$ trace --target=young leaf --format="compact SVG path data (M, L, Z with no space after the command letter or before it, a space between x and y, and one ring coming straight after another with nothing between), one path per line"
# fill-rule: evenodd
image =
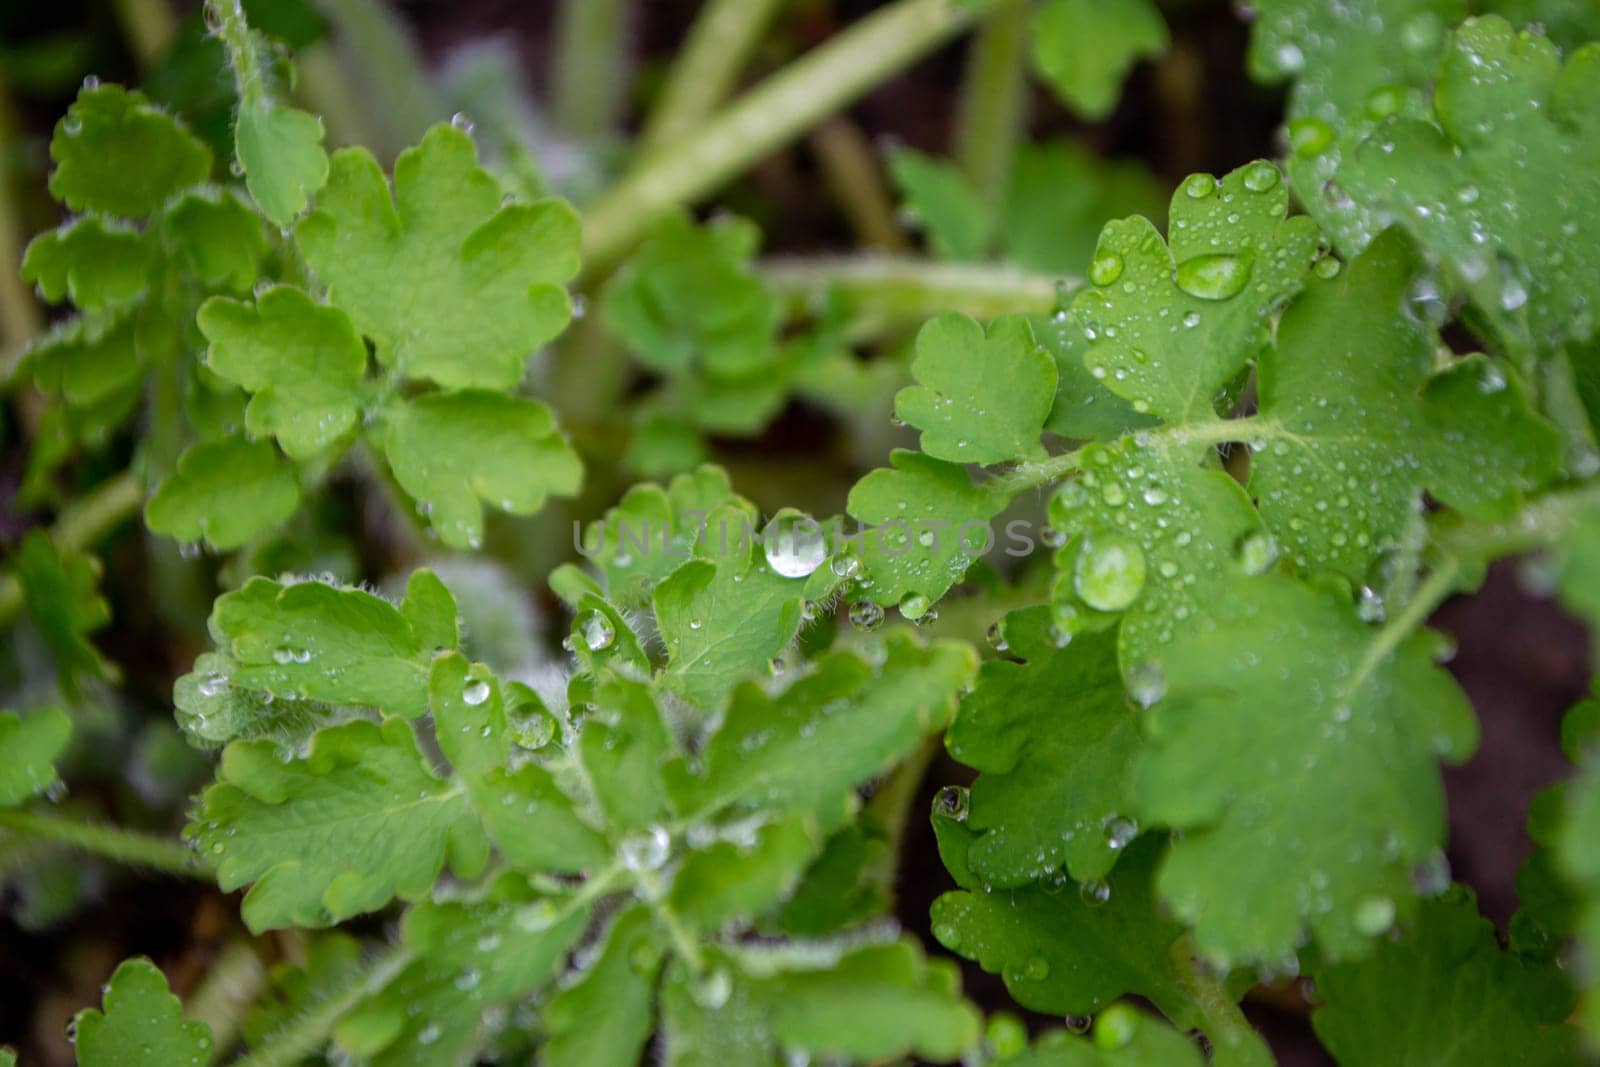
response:
M98 564L80 553L60 554L46 532L36 528L24 537L12 565L32 621L55 658L61 687L70 696L76 694L79 674L103 678L115 676L115 668L104 660L87 637L110 621L110 608L98 592Z
M966 316L950 313L931 320L918 334L912 372L917 384L900 391L895 400L896 416L922 431L920 441L923 453L950 462L988 464L1044 458L1039 437L1056 395L1055 360L1037 343L1025 317L1008 317L991 324L986 337L983 327Z
M962 579L971 564L992 546L993 534L988 522L1010 502L1005 494L974 484L962 467L906 450L895 450L890 457L891 467L874 470L857 482L848 495L848 514L870 527L862 533L863 574L857 586L863 598L891 607L914 595L925 603L935 601Z
M731 826L726 837L689 850L675 874L668 899L669 908L692 930L711 935L728 922L761 913L791 893L819 846L815 834L804 815L790 815L752 827L748 825Z
M653 1028L654 984L662 964L662 950L648 908L635 906L618 914L608 929L598 956L573 984L566 985L547 1003L542 1020L549 1035L541 1050L539 1062L546 1067L629 1067L637 1063Z
M1131 402L1136 412L1155 414L1172 423L1210 417L1218 395L1265 344L1270 317L1301 288L1316 253L1316 227L1305 217L1286 218L1288 195L1276 166L1257 160L1217 180L1207 174L1191 175L1171 198L1170 242L1164 244L1151 222L1140 217L1111 221L1104 229L1088 276L1092 284L1075 298L1070 314L1091 343L1083 355L1085 366L1113 392Z
M203 541L220 551L232 550L290 517L300 505L300 488L293 468L281 461L271 443L233 437L194 445L179 458L177 471L163 481L146 502L145 521L151 530L187 542Z
M1437 79L1434 102L1438 125L1403 118L1379 129L1343 167L1340 176L1355 197L1391 214L1427 248L1438 254L1475 305L1508 341L1547 350L1568 341L1583 341L1595 333L1600 296L1592 282L1600 273L1600 132L1600 43L1577 50L1564 65L1554 44L1528 31L1519 32L1500 17L1470 19L1453 35Z
M427 378L447 388L509 389L520 380L527 356L561 332L570 320L570 304L563 286L578 268L578 218L561 200L502 206L500 184L479 166L471 137L447 124L430 129L421 144L402 153L396 162L393 195L376 160L363 149L343 149L333 155L330 174L314 211L297 225L296 241L307 262L328 287L329 302L347 312L359 329L376 343L379 362L409 378Z
M468 875L481 866L487 850L462 793L429 771L407 722L392 719L380 726L363 720L321 730L313 737L308 755L284 762L276 746L266 741L237 741L225 748L216 783L204 791L191 833L203 854L216 861L219 886L228 891L253 883L241 906L245 922L254 932L287 926L323 927L382 906L395 897L417 899L432 887L449 855L456 870Z
M670 804L663 776L664 762L678 749L648 684L608 675L595 696L601 713L589 716L583 722L578 741L578 755L599 804L613 826L633 830L666 821Z
M1117 103L1126 74L1139 58L1158 55L1167 48L1167 28L1160 12L1150 0L1123 0L1110 4L1087 0L1044 0L1035 16L1033 31L1033 63L1064 103L1088 120L1107 118Z
M21 267L22 280L36 283L45 299L57 304L68 296L76 307L86 312L103 312L121 310L141 300L149 288L154 253L146 234L124 223L92 216L73 219L57 229L39 235L27 247Z
M261 263L268 249L261 218L235 190L203 185L181 194L168 202L161 221L163 235L175 263L181 271L217 289L235 293L248 293L261 275Z
M323 130L321 119L301 111L259 101L242 105L236 122L235 147L250 194L270 221L285 227L306 210L310 197L321 188L329 173L329 160L322 146Z
M0 749L6 756L0 763L0 807L15 806L42 793L58 780L54 762L65 749L73 727L70 718L59 708L49 707L37 710L23 717L12 711L0 711Z
M344 313L315 303L303 291L289 286L275 286L257 297L253 306L218 296L200 308L196 323L208 342L207 365L218 374L253 394L246 410L246 425L251 436L275 436L286 454L295 459L308 459L344 435L354 426L361 401L360 385L366 364L366 350Z
M84 90L58 124L49 149L57 166L48 183L51 194L75 211L98 211L127 218L142 219L154 215L171 196L208 179L213 161L210 150L172 117L154 106L140 93L108 83Z
M1108 880L1074 884L1061 877L1005 890L988 888L967 865L971 845L979 839L957 820L940 813L936 805L934 820L941 856L963 890L940 895L930 912L934 936L949 950L977 962L987 972L1001 975L1011 996L1023 1006L1050 1014L1092 1015L1120 996L1131 994L1146 997L1179 1025L1192 1026L1199 1020L1174 960L1174 946L1183 933L1181 925L1162 916L1153 887L1156 866L1164 851L1159 837L1138 838Z
M1435 644L1428 634L1364 625L1340 598L1284 577L1270 575L1241 581L1213 608L1216 629L1182 638L1156 660L1168 695L1148 716L1149 751L1136 773L1136 798L1145 819L1181 830L1157 881L1161 896L1179 918L1193 926L1197 949L1219 963L1277 962L1295 951L1309 931L1328 959L1355 958L1410 905L1413 867L1429 860L1445 836L1444 801L1437 762L1465 760L1477 742L1477 726L1466 700L1448 675L1432 663ZM1267 853L1278 858L1269 868L1258 862Z
M904 203L904 209L926 233L934 253L940 257L957 260L981 260L987 248L995 222L993 209L956 165L900 146L888 155L888 168Z
M1397 941L1380 941L1370 960L1327 968L1316 975L1317 992L1323 1002L1311 1017L1318 1036L1340 1063L1356 1067L1449 1067L1493 1062L1556 1066L1580 1062L1576 1031L1562 1023L1571 1007L1571 994L1561 973L1553 966L1524 960L1499 948L1492 923L1478 915L1472 892L1458 887L1443 897L1423 904L1412 927Z
M1169 192L1143 164L1129 160L1103 160L1074 140L1063 138L1018 147L1007 188L1000 227L1003 257L1026 269L1049 274L1081 276L1088 270L1102 226L1109 219L1141 215L1163 225Z
M70 319L37 336L26 353L36 386L43 392L60 396L67 405L80 409L103 405L118 407L115 422L132 402L143 371L138 336L138 318L134 314L117 317L82 317Z
M727 474L719 467L706 465L673 478L665 488L654 484L634 485L603 518L585 529L580 548L604 576L606 594L619 605L629 607L647 602L650 589L690 558L713 510L734 503L754 515L754 508L733 493Z
M218 646L232 662L231 684L289 699L307 699L342 705L373 706L388 714L412 718L426 711L430 664L436 649L456 646L454 604L432 571L416 571L408 583L406 601L399 607L363 590L337 587L315 580L283 585L265 578L252 578L241 589L218 598L209 625Z
M986 660L945 739L951 756L981 771L971 787L966 827L975 834L965 860L983 884L1006 889L1049 876L1064 863L1076 881L1104 878L1133 834L1130 781L1133 758L1141 748L1137 715L1125 700L1114 631L1085 634L1059 646L1048 607L1012 612L999 626L1011 654L1025 661Z
M213 1041L209 1027L202 1021L184 1019L182 1003L170 991L164 974L147 959L140 957L122 961L104 989L103 1012L91 1008L80 1011L74 1018L75 1044L80 1067L204 1067L211 1058Z
M537 513L549 495L573 496L583 481L581 460L557 427L550 410L539 401L478 390L429 394L395 405L387 411L383 447L399 484L418 501L445 543L462 549L482 546L484 502L517 516Z

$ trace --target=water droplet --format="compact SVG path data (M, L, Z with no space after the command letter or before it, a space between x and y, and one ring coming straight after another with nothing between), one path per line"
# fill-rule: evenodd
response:
M858 557L847 555L840 555L832 558L830 562L830 569L835 576L844 579L848 579L856 575L860 569L860 561Z
M671 837L665 827L655 826L641 833L632 835L624 839L618 847L625 866L632 871L641 872L658 870L664 865L671 852Z
M1185 292L1200 299L1211 300L1225 300L1237 295L1247 284L1252 269L1248 257L1219 253L1193 257L1178 266L1176 276L1177 285Z
M941 789L935 799L935 812L955 821L964 822L968 816L970 804L970 796L968 788L957 786L948 786Z
M930 610L930 601L926 596L916 593L911 593L901 600L897 608L904 618L915 621L920 619Z
M691 995L697 1004L709 1010L717 1010L724 1006L732 995L732 979L725 969L715 968L694 982L691 988Z
M1156 703L1165 696L1167 685L1164 673L1158 663L1150 660L1136 665L1128 671L1127 684L1129 694L1140 706L1148 708Z
M1076 593L1085 604L1099 611L1113 612L1124 610L1137 600L1142 590L1146 575L1146 560L1140 547L1129 538L1113 533L1098 533L1086 538L1075 564L1073 582Z
M861 601L850 606L848 613L848 617L852 625L860 630L867 631L874 630L880 626L884 619L884 612L881 606L869 601Z
M1236 547L1236 557L1242 569L1248 574L1256 575L1266 572L1278 558L1279 550L1276 540L1271 533L1263 529L1256 529L1245 534L1240 538Z
M198 686L198 690L202 696L211 697L217 696L227 687L228 680L225 675L218 673L214 673L204 676Z
M89 74L83 78L81 85L82 92L92 92L98 89L101 84L101 80L96 74Z
M1058 549L1066 543L1067 537L1066 533L1060 529L1052 526L1046 526L1040 532L1040 541L1046 547L1052 549Z
M463 112L458 111L452 115L450 122L453 127L471 136L475 131L475 124L471 118Z
M1254 192L1265 192L1271 190L1279 184L1280 176L1278 169L1271 163L1263 160L1259 160L1249 165L1245 171L1242 181L1246 188Z
M1402 47L1415 54L1428 54L1434 52L1439 46L1443 38L1444 28L1438 16L1432 12L1423 12L1407 21L1401 29L1400 36Z
M1399 86L1391 85L1380 87L1369 94L1364 103L1365 111L1370 118L1377 120L1388 118L1400 112L1405 103L1405 90Z
M1371 623L1382 621L1386 616L1386 607L1382 596L1370 586L1363 585L1359 591L1357 599L1357 615L1363 621Z
M441 1027L436 1023L429 1023L417 1032L417 1042L421 1045L430 1045L437 1041L441 1035Z
M1106 844L1108 848L1119 851L1128 845L1137 836L1138 830L1137 823L1131 819L1120 815L1115 815L1106 821L1103 832Z
M1203 199L1212 195L1218 186L1214 177L1209 174L1198 173L1190 176L1184 181L1182 186L1186 194L1192 199Z
M1080 1035L1087 1033L1093 1022L1092 1017L1087 1015L1068 1015L1063 1018L1064 1025L1069 1032Z
M996 651L1002 653L1009 651L1009 646L1004 636L1001 624L997 622L990 625L986 634L987 643Z
M1198 326L1201 321L1201 316L1199 312L1190 310L1184 317L1182 321L1185 328L1192 329Z
M1294 120L1288 127L1289 146L1293 154L1304 157L1312 157L1322 154L1333 142L1335 134L1331 126L1321 118L1307 117Z
M1367 936L1376 936L1388 930L1394 922L1396 911L1393 901L1385 897L1369 897L1360 902L1354 915L1354 923L1357 930Z
M592 652L603 651L611 646L615 637L615 630L609 618L599 610L586 612L578 621L578 631L586 647Z
M295 660L295 651L286 647L279 647L273 651L272 656L273 661L280 665L288 665Z
M1079 889L1080 897L1085 904L1091 907L1096 907L1104 904L1110 899L1111 891L1109 884L1103 880L1091 879L1079 883Z
M1442 851L1435 849L1428 858L1414 868L1412 874L1413 884L1418 894L1425 896L1437 896L1449 888L1451 881L1450 864Z
M763 551L768 565L775 573L787 578L804 578L816 571L827 557L827 545L820 526L808 517L785 517L773 519L762 532Z
M1342 261L1331 255L1327 255L1318 259L1315 263L1313 269L1316 276L1324 280L1330 280L1338 276L1342 269Z
M469 706L480 706L489 698L491 690L490 684L486 681L481 679L475 679L467 684L462 690L462 700Z
M1114 252L1105 252L1096 256L1089 269L1089 279L1094 285L1103 287L1113 284L1122 275L1124 268L1124 261L1122 256Z

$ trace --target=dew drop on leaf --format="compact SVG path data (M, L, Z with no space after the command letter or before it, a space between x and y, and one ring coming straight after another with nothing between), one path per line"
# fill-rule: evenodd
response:
M625 838L618 848L625 866L635 872L655 871L661 868L669 857L671 848L671 836L665 828L656 825L643 832Z
M1388 930L1394 922L1396 911L1393 901L1385 897L1370 897L1365 899L1358 905L1354 918L1355 927L1361 933L1367 936L1376 936Z
M1115 851L1119 851L1128 845L1137 836L1138 830L1137 823L1131 819L1120 815L1115 815L1106 821L1103 832L1107 847Z
M819 526L809 518L782 517L773 520L765 528L762 535L763 549L767 564L776 573L785 578L804 578L816 571L827 557L827 544Z
M463 688L462 695L463 702L470 706L480 706L489 698L491 688L487 680L477 679L470 682Z
M615 630L610 620L601 611L589 611L578 620L579 633L586 647L593 652L603 651L611 646L615 637Z
M1289 148L1294 154L1303 157L1312 157L1320 155L1332 144L1335 135L1331 126L1324 120L1314 117L1307 117L1294 120L1288 127Z
M1097 879L1090 879L1079 884L1080 897L1085 904L1091 907L1097 907L1109 901L1111 894L1111 889L1107 882Z
M1208 174L1197 173L1186 179L1183 184L1184 191L1191 199L1203 199L1209 197L1215 192L1217 185L1215 178Z
M986 639L991 648L998 652L1003 653L1009 650L1009 646L1005 638L1000 624L997 622L990 625L986 634Z
M721 968L715 968L694 981L690 994L697 1004L710 1010L720 1009L726 1004L732 994L732 980L727 971Z
M869 601L863 601L852 605L849 610L848 615L851 624L859 630L870 631L879 627L884 619L884 610L876 604Z
M1247 258L1235 254L1219 253L1192 257L1177 267L1176 282L1183 291L1196 298L1217 301L1229 299L1243 290L1250 277L1251 267Z
M959 786L948 786L941 789L935 799L935 809L939 814L956 821L964 822L968 815L970 804L970 795L967 788Z
M1073 579L1074 590L1083 602L1096 610L1110 612L1125 610L1137 600L1144 586L1146 574L1146 559L1138 544L1126 537L1116 533L1096 533L1086 539L1075 563Z
M1095 257L1089 269L1089 279L1094 285L1103 287L1113 284L1122 275L1124 268L1124 261L1122 256L1114 252L1106 252Z
M1276 540L1270 532L1258 528L1245 534L1239 539L1236 549L1236 557L1241 567L1247 574L1256 575L1264 573L1271 567L1278 557L1279 549Z
M1246 188L1254 192L1266 192L1276 187L1280 179L1279 171L1274 165L1263 160L1252 163L1246 170L1243 177L1243 183Z

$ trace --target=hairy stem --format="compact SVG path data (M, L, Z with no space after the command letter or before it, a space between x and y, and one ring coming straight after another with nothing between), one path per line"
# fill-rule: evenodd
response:
M975 38L970 51L957 113L955 155L957 162L987 203L998 204L1008 182L1015 152L1026 123L1027 82L1026 45L1030 5L1022 0L1002 0Z
M866 806L867 815L884 830L887 844L884 860L876 873L877 887L883 898L885 910L892 913L903 848L910 820L918 815L915 804L930 768L942 748L943 734L935 734L924 739L917 749L895 769L886 781L872 795Z
M596 140L615 133L620 122L627 87L629 35L627 29L630 4L627 0L565 0L561 5L557 31L556 64L553 111L565 133L582 140Z
M626 254L654 221L677 206L695 202L712 193L751 164L785 144L960 31L972 21L975 13L948 0L895 0L768 78L667 150L650 156L591 208L585 219L584 264L588 276L605 272Z
M860 256L823 257L768 258L757 266L765 281L786 301L793 316L814 312L828 296L840 299L859 321L851 335L871 335L890 325L917 323L942 312L956 310L984 320L1011 313L1044 314L1054 310L1067 283L1051 276L1029 273L1004 265L944 263L914 257Z
M684 44L667 75L659 100L642 136L641 150L648 153L678 140L722 104L762 34L785 0L707 0L690 28Z
M1196 961L1191 939L1186 935L1173 944L1171 956L1178 979L1200 1017L1200 1028L1213 1044L1213 1064L1217 1067L1270 1067L1274 1060L1265 1042L1251 1025L1234 999L1229 995L1219 979L1204 970Z
M326 1042L335 1025L363 1000L382 989L402 971L413 958L411 949L396 945L374 959L363 976L347 986L343 992L296 1018L268 1037L261 1047L234 1061L234 1067L292 1067L316 1053Z
M231 1047L237 1039L245 1013L259 995L266 982L266 968L248 939L240 937L228 942L207 967L203 980L186 1002L186 1016L206 1023L212 1034L212 1061L216 1060Z
M106 533L136 512L143 502L143 489L139 480L130 472L123 472L75 500L63 510L50 532L51 540L60 552L82 550L99 541ZM20 585L13 575L0 576L0 626L6 625L16 617L24 604Z
M179 841L98 823L88 822L51 813L0 808L0 828L22 836L52 842L119 862L172 874L209 880L212 876L210 864Z

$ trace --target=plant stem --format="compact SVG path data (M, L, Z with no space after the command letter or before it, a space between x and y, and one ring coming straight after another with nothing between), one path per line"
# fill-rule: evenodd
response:
M212 876L210 865L179 841L102 824L83 821L45 812L0 808L0 828L25 836L53 842L119 862L172 874L209 880Z
M241 0L211 0L217 21L214 34L223 44L229 66L233 72L240 104L247 107L260 102L269 95L262 57L259 50L260 38L253 37L244 12Z
M1578 512L1590 508L1600 508L1600 482L1543 494L1528 501L1508 518L1491 521L1466 520L1458 513L1444 512L1430 521L1430 544L1443 553L1467 560L1489 559L1544 549L1559 543L1568 532Z
M363 976L347 986L344 992L326 1001L311 1011L299 1016L266 1038L265 1044L234 1061L234 1067L291 1067L302 1062L320 1049L339 1020L366 998L382 989L410 963L413 957L411 950L403 945L393 947L374 959Z
M882 331L885 326L919 321L953 309L983 320L1010 313L1047 314L1056 307L1066 283L1052 276L1028 273L1005 265L945 263L914 257L862 256L769 258L758 265L764 280L786 301L793 316L813 313L830 296L841 300L860 322L852 331L853 338Z
M60 552L82 550L95 543L110 530L137 511L143 500L143 489L138 479L130 472L124 472L103 483L70 504L63 510L50 532L51 540ZM24 604L20 586L13 575L0 576L0 626L6 625L16 617Z
M723 103L749 56L784 0L707 0L696 17L665 80L654 111L641 137L641 151L648 153L679 139Z
M1213 1067L1270 1067L1275 1062L1266 1044L1246 1018L1239 1006L1223 987L1221 982L1197 965L1191 940L1187 934L1172 945L1171 956L1178 979L1200 1017L1200 1028L1213 1043Z
M1026 123L1027 83L1026 51L1030 6L1022 0L1003 0L976 35L970 51L957 113L955 159L988 204L998 204L1004 195L1016 149Z
M114 8L128 38L130 49L140 66L148 68L165 53L176 33L177 21L168 0L115 0Z
M595 141L614 133L619 125L628 81L628 0L566 0L561 4L557 32L553 112L564 133L582 140Z
M381 156L392 157L406 146L415 143L430 124L444 117L433 83L417 47L404 23L379 0L315 0L315 4L337 28L340 55L345 66L354 72L368 102L368 111L376 115L382 136L376 144L368 145Z
M948 0L895 0L762 82L667 150L650 156L593 206L585 220L584 272L591 277L607 270L623 257L656 219L678 206L696 201L713 192L752 163L775 150L960 31L972 21L975 13Z
M885 832L887 846L881 868L875 872L885 909L892 913L903 847L910 819L917 815L913 805L920 795L922 785L934 760L942 749L943 733L925 737L919 746L872 795L866 806L866 812Z
M836 116L818 125L807 142L817 158L824 182L862 245L882 252L903 253L911 247L896 218L894 203L885 179L878 155L869 140L857 125L844 116Z
M234 1044L249 1006L255 1001L266 981L266 969L248 939L239 937L228 942L206 969L203 980L185 1003L186 1016L206 1023L212 1034L211 1060L215 1061Z

